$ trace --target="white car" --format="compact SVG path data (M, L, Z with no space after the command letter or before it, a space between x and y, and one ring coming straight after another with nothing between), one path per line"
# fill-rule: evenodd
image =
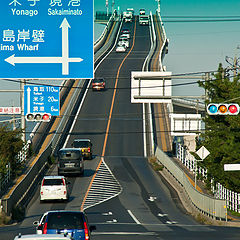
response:
M47 200L68 200L69 196L68 189L68 184L69 184L66 180L64 176L45 176L41 182L40 193L40 200L41 202Z
M117 52L125 52L126 50L126 46L117 46L116 51Z
M57 234L48 234L40 235L36 234L22 235L20 234L13 239L15 240L22 240L20 239L29 240L71 240L71 237L66 235L65 237L65 235Z
M127 40L122 40L118 42L118 46L125 46L127 49L129 46L129 41Z
M145 15L145 9L140 9L139 12L140 15Z
M119 39L124 39L125 38L130 39L130 33L124 33L120 35Z

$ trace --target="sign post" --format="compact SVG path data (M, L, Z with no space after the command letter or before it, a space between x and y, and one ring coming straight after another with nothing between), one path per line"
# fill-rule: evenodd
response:
M59 88L58 86L54 86L34 85L25 85L24 88L24 115L31 114L32 116L37 115L37 116L45 114L49 114L51 116L58 116L60 113L60 105Z
M203 145L196 153L200 158L202 160L199 160L199 161L203 161L210 153ZM197 161L195 158L195 188L196 190L197 182L197 163L198 159Z

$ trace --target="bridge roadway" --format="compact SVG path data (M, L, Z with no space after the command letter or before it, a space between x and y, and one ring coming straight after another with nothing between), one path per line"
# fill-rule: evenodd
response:
M105 60L95 69L95 77L105 77L107 84L107 89L103 92L93 92L88 88L84 101L79 107L78 116L65 146L70 146L74 138L91 138L94 148L94 159L85 161L85 172L83 177L69 177L71 192L70 202L60 203L51 202L40 204L39 197L39 190L38 188L27 209L26 216L22 222L16 225L0 228L0 239L11 239L20 232L24 234L35 232L32 222L39 219L42 213L49 210L60 209L80 210L85 208L90 224L97 225L97 230L93 232L92 239L98 240L105 239L146 239L150 240L155 239L239 239L239 228L217 227L199 224L190 216L186 214L180 203L176 194L159 175L154 172L143 155L143 134L142 105L130 103L130 71L140 71L150 48L149 28L145 26L139 26L136 22L123 24L123 28L128 27L131 32L131 45L126 53L116 53L114 49L109 54ZM56 175L56 166L47 173Z

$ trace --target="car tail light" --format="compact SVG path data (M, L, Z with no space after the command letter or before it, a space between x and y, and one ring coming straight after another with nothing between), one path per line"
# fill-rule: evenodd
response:
M63 178L62 177L63 186L65 186L65 182Z
M44 226L43 230L43 234L47 234L47 223L45 223Z
M43 195L43 191L42 190L40 194Z
M66 191L64 191L64 196L66 193Z
M88 240L89 238L89 233L88 229L87 224L88 223L84 222L84 228L85 236L85 240Z
M90 148L89 146L88 151L90 154Z
M46 179L43 179L42 183L42 187L44 184L44 180Z

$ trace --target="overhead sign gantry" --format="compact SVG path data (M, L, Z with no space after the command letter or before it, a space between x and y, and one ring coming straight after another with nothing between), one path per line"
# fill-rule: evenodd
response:
M6 0L1 3L0 14L1 19L0 24L0 78L22 78L26 79L33 78L55 78L93 78L93 0L82 1L80 0Z

